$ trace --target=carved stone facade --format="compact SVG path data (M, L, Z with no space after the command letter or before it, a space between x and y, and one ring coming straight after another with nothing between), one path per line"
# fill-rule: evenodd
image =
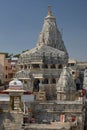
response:
M57 85L56 83L57 91L57 100L63 100L67 101L65 100L71 101L75 100L75 98L76 94L75 96L76 90L76 85L73 79L73 77L71 71L68 67L64 67L62 71L59 79Z
M51 11L48 11L48 14L44 21L44 24L41 32L39 36L38 42L36 47L32 49L21 54L21 55L18 62L18 70L16 74L16 77L23 81L24 85L24 89L34 91L35 99L35 101L30 103L28 101L25 105L29 106L29 114L28 119L32 118L32 116L34 117L35 121L36 124L30 124L24 128L31 130L41 129L45 130L45 129L62 130L84 130L85 112L84 103L85 97L82 92L82 90L77 92L76 87L70 69L63 66L67 66L68 60L68 54L64 45L61 34L58 29L56 24L56 20Z
M52 100L48 101L45 99L44 101L44 96L37 98L38 97L38 93L36 96L35 102L30 103L30 107L32 115L33 114L36 121L36 124L32 125L30 125L29 124L28 129L32 128L31 129L35 130L36 127L39 130L40 127L43 130L47 129L48 128L50 130L52 127L53 129L51 130L84 130L85 116L85 92L82 90L78 91L76 90L76 86L74 82L73 76L72 76L70 68L64 67L62 71L59 79L56 85L57 95L57 100ZM40 91L39 94L41 93ZM42 98L42 97L43 97L43 101ZM38 123L38 128L37 126ZM46 125L43 125L44 124Z
M31 91L38 91L42 89L50 92L50 93L54 90L55 92L55 86L60 76L61 71L64 65L67 65L68 59L68 54L63 41L62 38L62 36L60 32L57 27L56 23L56 19L52 14L52 12L50 12L50 14L48 10L48 15L45 18L42 30L39 36L38 42L36 47L32 49L21 54L19 59L18 62L18 68L17 72L15 76L22 81L23 81L24 85L24 89ZM55 93L53 97L51 94L50 100L51 99L54 97L56 97ZM46 94L48 99L49 99L48 94Z
M42 31L40 34L37 46L29 51L22 53L18 61L18 70L15 76L22 81L23 81L23 88L29 91L33 91L34 99L34 101L29 102L29 100L24 103L24 114L23 116L20 112L20 119L24 119L19 122L19 118L17 116L17 118L19 125L19 130L23 127L23 129L30 130L84 130L85 114L85 92L82 90L78 91L76 90L76 86L73 79L70 68L66 68L68 61L68 55L65 47L63 42L61 34L57 28L56 21L55 17L52 14L51 10L48 10L48 14L46 18L45 19ZM6 124L4 124L4 120L3 120L3 126L1 127L5 127L8 130ZM21 121L23 121L24 125L23 126ZM15 122L15 126L17 129L17 126ZM7 122L9 127L10 123ZM4 119L3 114L2 117ZM15 130L14 127L13 130ZM15 120L15 115L14 118ZM13 125L13 120L12 123Z

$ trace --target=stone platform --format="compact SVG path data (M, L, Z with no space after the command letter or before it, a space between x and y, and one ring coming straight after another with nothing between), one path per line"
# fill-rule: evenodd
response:
M21 112L17 112L13 111L15 112L4 112L0 113L0 130L21 130L21 128L23 121L23 114Z
M69 122L64 122L66 123L62 122L53 122L50 124L33 124L25 125L24 129L25 127L25 130L70 130L72 126L73 125Z

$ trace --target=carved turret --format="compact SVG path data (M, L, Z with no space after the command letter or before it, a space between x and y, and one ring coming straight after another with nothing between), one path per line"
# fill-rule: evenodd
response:
M70 70L68 69L70 68L64 67L62 71L59 79L57 85L56 83L57 93L57 99L60 100L75 100L76 92L76 87L75 83L73 79L73 77Z
M53 15L51 10L51 6L48 6L48 13L46 17L45 18L42 30L39 36L38 42L37 46L41 46L44 45L50 46L59 50L64 51L67 55L67 51L65 47L64 43L62 39L62 36L60 32L57 27L56 20L56 19Z

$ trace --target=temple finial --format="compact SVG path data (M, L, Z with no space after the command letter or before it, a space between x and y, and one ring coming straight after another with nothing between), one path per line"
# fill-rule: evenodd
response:
M48 15L52 15L51 6L49 4L48 9Z

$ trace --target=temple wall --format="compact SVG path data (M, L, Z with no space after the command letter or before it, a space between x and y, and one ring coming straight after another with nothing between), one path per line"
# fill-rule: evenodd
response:
M31 103L29 104L31 108L31 110L35 117L37 121L37 122L41 122L45 119L49 120L49 121L53 120L60 121L60 115L63 114L65 115L65 121L69 121L72 115L76 115L77 117L78 122L82 123L84 118L85 118L84 115L85 115L84 111L82 111L83 106L82 104L70 103L68 102L65 104L66 103L62 104L60 102L60 104L50 102L48 103L41 102L43 103L33 102L35 103Z
M1 126L0 124L0 130L21 130L21 126L23 122L23 115L24 114L20 113L15 112L17 113L13 112L12 113L6 112L2 112L4 113L0 113L0 122Z

